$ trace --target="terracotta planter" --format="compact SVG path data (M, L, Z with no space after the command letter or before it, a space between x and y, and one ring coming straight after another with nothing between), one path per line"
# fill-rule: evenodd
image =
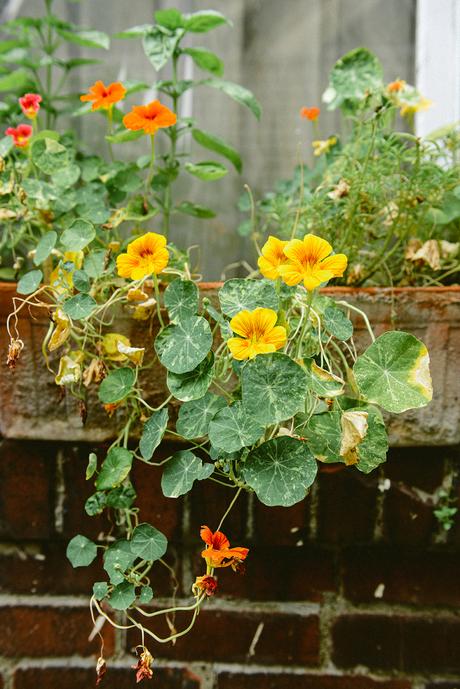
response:
M377 334L389 329L396 328L411 332L425 342L430 352L434 391L434 400L427 408L388 419L391 445L396 446L429 446L452 445L460 443L460 407L458 400L460 373L460 287L441 288L370 288L366 289L346 288L326 288L323 293L348 301L366 312ZM112 437L117 426L116 416L110 419L97 401L94 392L89 395L87 421L83 426L77 402L68 395L61 399L60 391L44 363L41 352L41 342L50 324L43 310L38 313L21 312L18 327L25 346L15 372L10 372L5 365L8 342L5 325L15 291L15 284L2 283L0 287L0 353L2 370L0 378L0 433L6 437L17 438L99 442ZM127 335L136 346L152 346L152 336L145 325L122 314L113 329ZM158 364L145 373L143 384L148 398L155 406L165 395L165 370ZM360 316L354 318L359 349L369 345L369 337ZM209 297L215 295L220 283L204 283L200 289Z

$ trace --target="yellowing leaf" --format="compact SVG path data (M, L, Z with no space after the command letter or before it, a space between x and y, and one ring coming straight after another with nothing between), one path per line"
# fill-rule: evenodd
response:
M420 353L411 370L409 376L409 382L413 385L418 388L419 392L429 401L431 401L433 394L432 382L430 372L429 365L430 361L428 351L425 345L422 344L420 348Z
M359 459L359 452L358 447L366 435L368 430L368 413L363 411L345 411L341 417L341 426L342 432L340 450L340 456L344 458L346 465L356 464Z
M102 351L109 360L116 361L124 361L128 358L125 354L118 349L119 342L127 347L131 346L130 340L124 335L117 333L107 333L102 340Z
M53 314L53 320L56 326L50 339L48 346L49 351L53 351L60 347L67 339L70 333L71 325L71 320L59 306Z
M62 386L70 385L79 381L81 376L81 367L79 363L69 356L66 355L60 358L58 373L55 378L56 384Z
M141 366L145 352L145 348L138 348L127 345L121 340L117 343L117 350L137 366Z

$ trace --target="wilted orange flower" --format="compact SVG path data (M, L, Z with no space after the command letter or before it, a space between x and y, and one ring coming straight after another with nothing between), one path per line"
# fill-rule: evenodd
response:
M122 277L138 280L148 275L161 273L168 264L169 258L169 254L166 248L166 238L156 233L149 232L129 243L127 249L127 253L120 254L117 258L117 265L118 275Z
M311 121L316 121L318 118L320 114L320 108L314 106L312 107L302 107L301 111L300 112L301 117L302 117Z
M288 241L283 241L273 236L269 236L266 242L262 248L262 256L259 257L258 264L260 272L268 279L275 280L280 276L279 267L289 261L284 253L284 247L287 245Z
M13 139L15 147L24 148L29 144L29 140L32 135L33 131L32 126L25 124L21 124L16 128L10 127L6 129L5 134L7 136L11 136Z
M290 240L283 251L289 259L289 264L280 267L280 271L283 281L290 286L303 282L307 290L312 291L322 283L326 282L332 278L342 276L347 266L347 257L343 254L331 255L332 247L326 240L311 234L306 234L302 240L296 239Z
M84 102L92 102L92 110L103 109L109 109L116 103L123 99L126 93L126 90L120 82L113 82L106 87L102 81L96 81L90 88L88 93L80 96L80 100Z
M153 675L153 671L151 667L154 659L146 647L142 646L142 651L139 655L138 664L132 668L137 670L136 675L136 682L138 683L144 679L151 679Z
M286 343L287 338L286 329L282 326L276 326L277 314L274 310L266 308L258 308L252 311L244 310L238 313L230 322L230 326L233 332L241 336L231 338L226 342L234 358L238 360L253 358L259 354L265 354L273 352L283 347Z
M176 123L178 117L170 109L163 105L157 100L155 100L144 106L134 106L131 112L123 117L123 123L126 128L134 131L143 130L145 134L154 135L158 129L170 127Z
M237 568L239 564L245 560L249 551L247 548L242 547L230 548L230 543L227 537L221 531L212 532L208 526L201 526L200 535L202 539L207 545L206 549L202 551L201 555L212 568L232 566L233 569Z
M208 575L202 576L197 576L192 588L195 595L201 591L205 592L208 597L214 595L217 589L217 580L214 576Z
M391 82L387 85L387 90L389 93L393 93L398 92L404 89L406 83L404 80L400 79L396 79L395 81Z
M42 98L39 94L27 93L23 97L19 98L19 103L21 108L24 115L30 119L35 119L40 109L40 105Z

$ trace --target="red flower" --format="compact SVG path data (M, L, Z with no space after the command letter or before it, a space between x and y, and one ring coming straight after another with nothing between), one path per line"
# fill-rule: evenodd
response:
M208 526L202 526L199 534L208 547L200 553L210 566L214 568L232 566L232 569L237 570L240 565L246 558L249 550L243 547L230 548L230 543L227 537L221 531L212 532Z
M193 585L193 591L196 595L200 591L204 591L207 596L211 596L215 594L218 586L216 578L210 575L206 575L197 577Z
M42 98L39 94L27 93L23 97L19 98L19 103L21 107L23 114L30 119L35 119L40 109L40 105Z
M20 124L17 128L9 127L5 132L6 135L12 137L14 141L15 146L22 148L27 146L32 135L33 131L32 126L25 124Z
M302 117L311 121L315 121L318 119L320 112L320 108L314 106L312 107L303 107L300 112L301 116Z

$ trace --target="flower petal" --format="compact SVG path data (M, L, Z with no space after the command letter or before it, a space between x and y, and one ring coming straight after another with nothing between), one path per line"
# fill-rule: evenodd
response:
M250 344L249 340L238 337L233 337L235 338L231 338L227 341L227 345L233 357L238 360L243 360L250 357Z
M200 536L203 541L208 545L212 546L212 538L213 534L211 530L208 526L204 525L202 525L200 531Z
M341 277L346 269L348 261L347 256L343 254L335 254L323 260L320 265L322 271L323 270L332 271L334 277Z
M277 313L271 309L259 307L252 312L253 333L257 338L264 337L266 333L274 328L277 320Z
M230 327L232 331L243 337L251 337L253 330L253 323L252 312L247 310L243 310L231 319L230 323Z
M332 246L324 239L310 233L304 236L303 241L305 255L309 263L313 264L323 260L332 252Z
M287 340L287 336L286 329L282 326L275 326L264 338L266 343L274 346L276 351L285 345Z

